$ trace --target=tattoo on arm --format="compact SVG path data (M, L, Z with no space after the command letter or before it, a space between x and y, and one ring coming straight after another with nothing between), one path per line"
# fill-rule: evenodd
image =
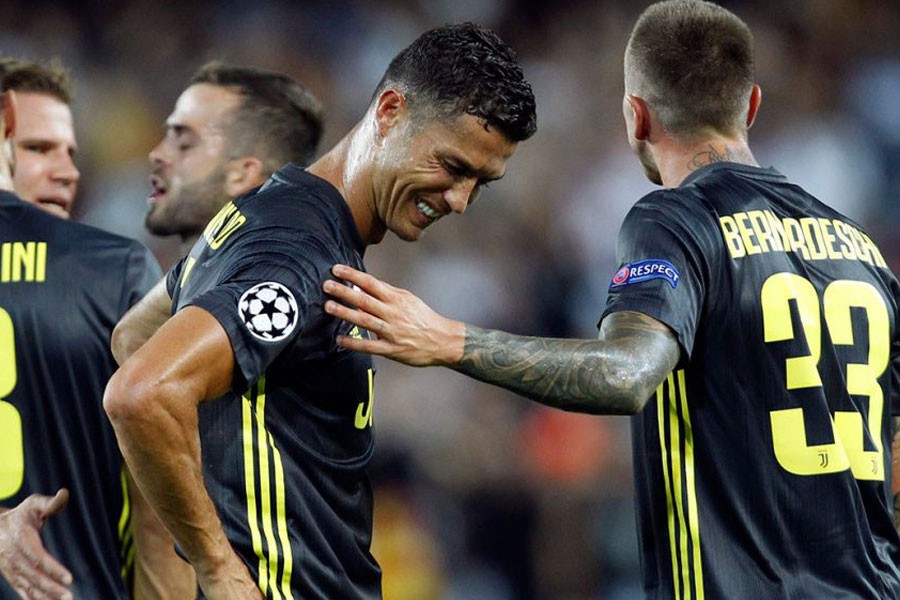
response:
M508 389L546 405L566 410L596 414L633 414L638 413L657 386L675 366L680 354L680 348L673 332L665 325L643 314L634 312L621 312L610 315L604 320L599 340L556 339L521 336L467 326L464 353L460 363L453 368L474 378Z

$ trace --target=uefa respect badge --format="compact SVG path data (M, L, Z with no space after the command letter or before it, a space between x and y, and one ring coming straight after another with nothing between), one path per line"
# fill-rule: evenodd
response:
M616 288L657 279L662 279L668 282L673 289L677 286L680 276L678 269L669 261L662 259L646 259L638 262L626 264L618 270L611 281L610 288Z

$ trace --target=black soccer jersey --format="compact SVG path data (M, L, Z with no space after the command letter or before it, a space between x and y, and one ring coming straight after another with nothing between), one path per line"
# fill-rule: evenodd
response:
M268 598L376 598L381 596L381 571L370 552L372 520L372 493L366 470L373 452L373 374L371 357L336 346L336 334L359 336L360 331L324 313L321 285L338 261L362 270L363 246L345 200L330 184L290 164L276 173L263 187L231 202L212 220L190 255L171 270L168 281L175 311L192 304L208 311L222 324L230 339L236 364L232 392L200 406L199 419L204 480L230 541Z
M0 191L0 505L11 508L32 493L53 495L60 486L70 488L70 502L63 512L47 520L41 535L49 552L72 571L75 580L71 588L76 598L129 598L125 583L132 561L130 514L123 478L123 462L113 430L102 408L103 389L116 367L110 351L110 335L117 321L162 275L154 257L137 242L84 225L64 221L18 199L15 195ZM0 577L0 599L20 597Z
M890 414L898 412L896 366L898 347L898 284L875 244L858 225L826 206L773 170L719 162L696 171L676 189L656 191L637 202L623 225L617 249L621 266L611 284L606 314L624 310L643 312L671 326L682 345L682 361L633 422L639 536L645 592L648 598L855 598L900 598L900 542L892 524Z

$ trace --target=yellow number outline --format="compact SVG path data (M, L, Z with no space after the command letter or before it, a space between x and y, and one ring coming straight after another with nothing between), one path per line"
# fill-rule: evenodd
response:
M782 468L797 475L812 475L840 472L849 468L856 479L881 481L885 479L882 442L880 433L884 406L884 393L877 380L886 370L890 361L889 316L884 299L875 287L865 282L846 280L834 281L826 287L821 302L813 285L802 276L786 272L773 275L762 285L761 298L765 343L793 340L796 335L790 309L790 299L795 301L802 331L809 350L809 355L786 358L785 364L786 386L789 390L823 386L818 367L821 354L822 324L821 314L823 309L828 332L834 345L855 345L850 308L864 309L868 320L869 351L866 363L848 363L846 373L847 393L869 397L869 405L865 422L859 411L835 411L831 420L834 443L808 445L802 408L774 410L770 414L775 455ZM876 450L864 450L864 440L867 435Z
M15 406L2 400L12 393L17 383L16 359L12 318L4 309L0 307L0 500L11 497L20 489L24 479L24 459L23 430L21 416Z

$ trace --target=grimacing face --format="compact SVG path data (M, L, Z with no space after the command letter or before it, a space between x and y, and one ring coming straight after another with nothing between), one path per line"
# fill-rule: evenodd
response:
M209 221L229 199L224 190L228 143L226 128L229 120L240 103L240 95L224 87L203 83L189 86L177 100L174 110L167 120L165 136L149 154L153 167L150 179L152 190L148 198L148 211L145 222L147 229L157 235L198 235Z
M22 199L34 204L63 219L69 219L80 174L73 161L77 148L71 111L68 105L59 99L48 94L32 92L17 92L16 129L13 144L15 163L13 178L13 189Z
M375 209L381 235L388 229L405 241L416 241L428 226L449 213L462 214L488 183L499 179L504 175L507 162L518 146L493 127L486 128L480 118L465 114L448 121L432 120L420 125L407 119L391 128L385 136L375 181Z

